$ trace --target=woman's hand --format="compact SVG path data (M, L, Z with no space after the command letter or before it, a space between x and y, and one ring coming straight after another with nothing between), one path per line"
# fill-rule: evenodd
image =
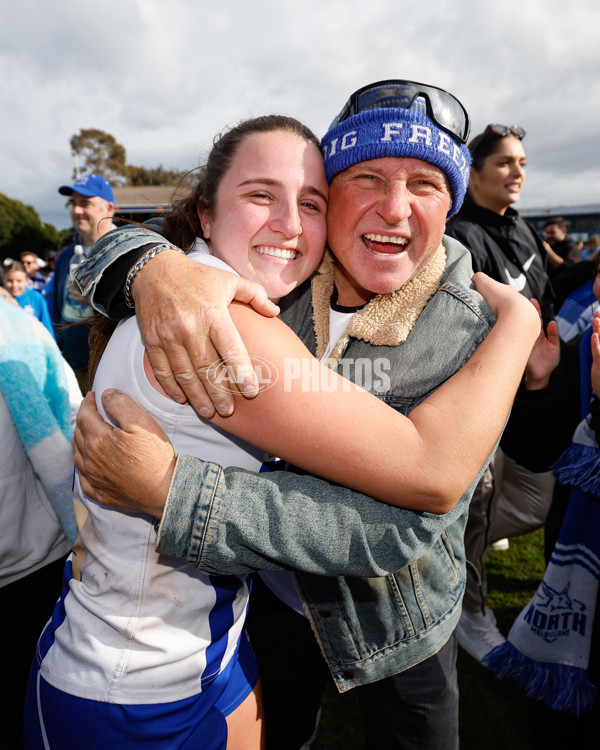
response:
M126 395L114 389L108 389L102 395L102 401L107 413L119 426L114 427L103 419L97 410L94 392L88 393L81 405L73 438L74 458L84 493L103 504L129 511L147 513L160 518L167 498L176 460L171 443L155 421Z
M216 410L223 416L230 414L234 407L233 395L225 389L215 388L210 381L211 366L221 360L226 360L239 391L248 398L258 394L258 381L244 344L229 316L228 306L234 300L249 304L259 313L272 317L279 313L277 306L270 302L263 287L234 274L197 263L179 252L166 250L157 255L138 272L132 285L132 294L143 341L157 379L169 397L182 404L187 400L200 415L206 418L213 416Z
M560 363L560 343L558 327L555 321L550 321L544 332L540 305L536 300L532 300L540 318L541 328L540 333L535 343L529 358L526 369L524 384L526 390L541 390L548 385L552 373Z
M591 339L592 364L591 375L592 388L597 397L599 396L600 392L600 311L596 311L592 323L593 331Z

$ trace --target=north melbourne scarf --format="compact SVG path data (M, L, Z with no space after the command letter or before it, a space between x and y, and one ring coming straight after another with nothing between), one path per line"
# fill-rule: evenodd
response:
M572 488L566 514L555 546L543 578L535 594L512 626L507 641L494 649L482 659L496 676L516 682L528 696L546 703L556 710L579 714L592 709L598 689L588 680L587 673L591 643L591 635L600 575L600 451L588 414L592 394L590 386L590 329L582 338L580 345L580 360L582 403L586 415L575 431L571 445L558 460L553 468L557 481Z

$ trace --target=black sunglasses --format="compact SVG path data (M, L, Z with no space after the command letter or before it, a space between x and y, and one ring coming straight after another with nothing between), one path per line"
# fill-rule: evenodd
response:
M511 134L520 140L524 139L526 132L522 127L516 125L508 126L497 124L489 124L480 136L476 137L470 145L468 146L472 155L490 135L494 135L498 137L504 137Z
M361 112L382 108L396 108L409 109L418 96L423 98L428 116L441 128L462 143L466 143L470 130L470 121L467 112L459 100L445 90L417 82L401 80L386 80L370 84L359 89L351 95L344 107L330 127L337 125L352 116Z

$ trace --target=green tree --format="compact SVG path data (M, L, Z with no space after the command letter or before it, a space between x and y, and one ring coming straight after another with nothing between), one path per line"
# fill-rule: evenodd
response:
M157 167L151 168L129 165L126 167L128 180L128 184L135 186L153 185L168 186L177 186L184 176L185 172L173 169L169 170L160 165Z
M127 183L126 151L124 147L110 134L98 129L81 129L79 134L71 136L70 145L76 161L76 166L74 170L75 179L85 173L93 173L101 175L114 185L122 185Z
M157 167L149 167L130 165L126 164L126 149L110 134L98 129L81 129L79 134L71 136L70 143L76 164L74 171L75 178L92 172L103 176L115 186L131 185L136 186L152 185L165 186L175 186L182 182L187 185L188 177L185 171L164 168L161 164Z
M43 258L49 250L58 250L60 245L60 235L53 225L43 223L33 207L24 204L20 201L11 199L0 192L0 260L10 257L17 260L21 252L27 250L32 251Z

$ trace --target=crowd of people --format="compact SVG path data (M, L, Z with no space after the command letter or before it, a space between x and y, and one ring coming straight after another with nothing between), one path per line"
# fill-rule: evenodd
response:
M27 334L46 358L43 369L24 346L18 372L33 370L29 390L53 441L43 462L27 434L33 413L15 407L13 363L4 364L15 337L3 336L0 360L0 404L17 429L9 437L12 453L22 444L18 471L27 497L8 484L2 499L14 530L1 571L4 591L31 598L33 629L21 639L22 681L2 737L7 748L189 748L248 750L309 747L317 734L323 690L332 678L339 691L356 691L367 748L459 748L457 646L538 701L556 738L565 724L581 748L597 736L598 618L594 617L600 566L595 505L600 495L596 386L600 388L600 281L597 245L572 242L562 217L550 219L540 234L515 211L527 174L523 126L492 124L472 138L469 116L457 97L435 86L390 79L354 91L321 140L296 119L273 115L246 120L217 137L189 192L154 222L114 227L114 190L95 173L60 187L74 224L72 242L46 261L27 251L3 264L3 330L28 318ZM486 550L544 526L548 569L535 596L505 639L487 602ZM255 363L268 363L277 377L258 380ZM33 588L42 584L47 598L37 601Z

